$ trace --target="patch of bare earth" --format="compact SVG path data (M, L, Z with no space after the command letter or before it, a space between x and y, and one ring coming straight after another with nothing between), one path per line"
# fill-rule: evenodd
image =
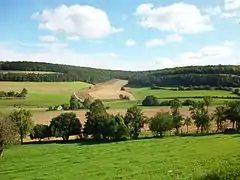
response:
M124 87L128 82L129 81L125 80L114 79L103 83L101 83L97 84L84 89L74 94L78 97L78 98L82 100L86 98L98 99L105 100L116 100L120 99L120 95L125 96L126 96L130 99L128 100L135 100L134 96L128 91L124 89L123 91L122 87Z

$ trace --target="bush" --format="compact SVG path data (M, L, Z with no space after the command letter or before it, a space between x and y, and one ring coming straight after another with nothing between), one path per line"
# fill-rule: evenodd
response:
M194 105L195 101L190 99L187 99L183 101L182 104L184 106L190 106Z
M18 137L18 133L17 124L16 126L15 122L11 121L11 119L7 118L1 118L0 116L0 157L4 156L3 155L3 152L5 148L13 144L17 143Z
M142 101L142 105L145 106L158 106L159 105L159 101L158 100L155 96L151 95L149 96L148 96Z
M130 100L130 98L126 95L120 94L119 97L120 99L125 100Z
M163 101L158 104L161 106L170 106L171 105L171 101Z
M161 135L159 136L162 137L164 132L168 131L169 130L173 129L173 121L172 116L168 113L157 113L155 116L150 119L149 129L154 133L157 135Z
M91 101L89 98L88 98L84 99L84 100L83 104L84 108L89 109L92 102Z
M47 138L51 137L51 131L48 125L47 125L38 124L34 126L33 131L30 135L30 138L33 139L38 139L40 141L45 138Z

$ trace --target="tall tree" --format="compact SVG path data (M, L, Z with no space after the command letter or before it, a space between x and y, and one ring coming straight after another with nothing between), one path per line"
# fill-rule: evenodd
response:
M210 124L212 119L211 115L209 113L204 101L200 101L198 102L197 102L188 109L191 111L191 118L194 119L194 122L197 128L197 133L199 130L200 127L201 133L205 132L203 131L208 131L211 124Z
M185 117L184 120L184 124L187 128L187 132L188 134L188 129L191 124L192 126L192 121L190 117Z
M226 110L227 112L227 108L224 106L220 106L216 107L214 114L216 123L217 125L217 132L220 131L224 130L223 129L223 122L226 121L227 117Z
M170 106L172 113L173 123L174 127L176 130L176 134L179 134L179 130L182 125L182 119L183 119L181 115L180 114L180 109L182 105L180 100L176 98L175 99L171 101L171 106Z
M240 101L230 101L232 102L228 102L226 103L227 107L226 112L227 119L229 119L233 124L233 130L235 127L235 123L236 125L236 129L239 129L240 127Z
M144 117L141 109L136 106L132 106L134 107L129 108L126 113L124 118L125 124L129 127L130 131L130 134L132 138L137 139L141 131L141 128L143 128L145 121L145 117Z
M9 116L9 117L16 125L18 129L18 133L20 137L21 143L22 145L24 139L28 133L30 133L33 127L32 115L29 110L21 109L19 110L13 110Z

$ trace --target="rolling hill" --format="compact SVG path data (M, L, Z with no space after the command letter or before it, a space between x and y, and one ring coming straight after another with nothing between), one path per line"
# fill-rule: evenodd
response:
M128 85L131 86L150 87L151 86L217 86L240 87L240 66L236 65L220 65L198 66L194 66L170 68L166 69L149 71L130 71L112 70L91 68L57 64L53 64L40 62L0 62L0 81L30 81L43 82L76 81L81 81L91 83L97 83L107 81L113 79L121 79L129 81ZM34 73L34 71L41 72L56 72L54 73ZM33 73L21 73L18 71L27 71Z

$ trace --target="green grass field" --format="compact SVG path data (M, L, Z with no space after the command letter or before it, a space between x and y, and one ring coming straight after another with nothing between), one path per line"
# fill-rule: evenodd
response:
M14 104L29 108L43 107L47 107L55 105L63 104L64 103L68 103L71 95L74 92L78 91L83 88L84 88L90 85L89 84L81 82L28 82L0 82L0 91L10 91L12 90L20 92L23 88L27 88L27 89L29 93L26 99L18 99L6 100L4 99L0 100L0 108L8 108L13 106Z
M240 166L240 135L213 135L212 136L190 137L166 137L162 139L150 139L120 142L115 143L84 145L80 143L70 144L41 144L17 146L5 151L4 159L0 159L0 180L31 180L35 179L48 180L69 180L82 179L86 180L99 179L97 180L106 179L112 180L115 179L123 179L144 180L149 179L153 180L158 179L193 179L193 177L199 177L206 173L210 173L215 172L219 169L223 169L239 170Z
M237 95L233 94L232 93L228 91L216 90L202 90L184 91L180 91L162 90L152 90L149 88L132 88L131 90L134 95L137 99L143 100L147 95L153 95L160 99L163 99L171 97L185 97L204 96L215 96L224 97L226 96L237 97Z

